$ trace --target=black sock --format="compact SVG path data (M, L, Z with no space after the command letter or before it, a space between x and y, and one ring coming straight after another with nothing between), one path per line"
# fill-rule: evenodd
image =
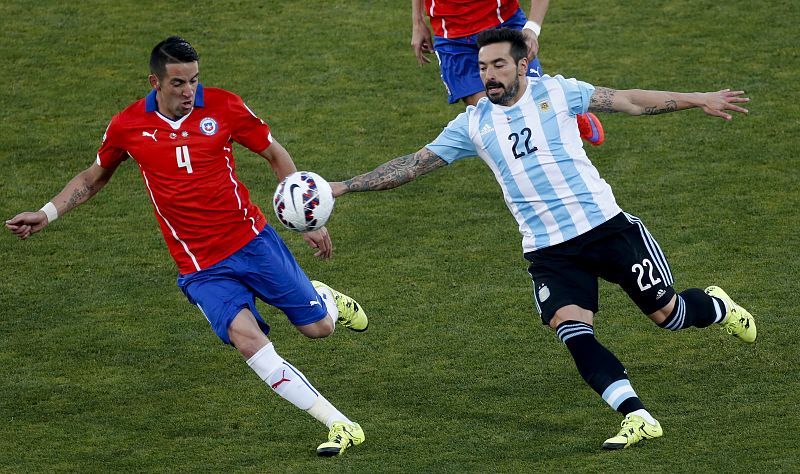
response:
M703 328L721 320L725 314L725 306L722 301L705 293L704 291L697 288L690 288L677 295L675 306L671 314L659 326L663 328L675 331L694 326L694 327Z
M597 393L614 409L625 415L633 411L645 408L633 390L628 379L627 374L622 364L611 352L598 342L594 335L593 327L585 323L574 321L565 321L556 328L557 335L567 347L574 360L579 373L590 387Z

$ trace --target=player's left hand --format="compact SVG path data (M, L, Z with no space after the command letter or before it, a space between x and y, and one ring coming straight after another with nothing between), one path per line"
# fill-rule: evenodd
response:
M528 60L531 61L537 56L539 47L537 35L531 30L526 28L522 30L522 32L528 47Z
M323 226L315 231L307 232L302 234L303 238L310 247L318 250L313 256L322 258L324 260L331 259L333 247L327 228Z
M735 104L736 103L746 103L751 100L746 97L741 97L745 91L732 91L729 89L724 89L716 92L709 92L705 93L702 101L699 106L706 114L720 117L726 120L731 120L733 116L723 111L730 110L741 113L748 113L748 110Z

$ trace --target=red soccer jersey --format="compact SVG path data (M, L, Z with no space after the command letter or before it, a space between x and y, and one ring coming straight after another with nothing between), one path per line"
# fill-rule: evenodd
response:
M518 0L425 0L426 12L430 18L430 22L435 35L446 38L460 38L476 34L487 29L495 27L507 20L517 12L520 8Z
M234 253L255 237L266 226L266 218L259 208L249 200L249 191L236 177L232 146L234 141L257 153L266 149L272 143L268 125L252 113L238 96L225 90L198 86L193 111L175 122L157 112L156 90L134 103L112 118L97 155L97 164L108 169L131 156L138 164L166 243L182 275L209 267Z

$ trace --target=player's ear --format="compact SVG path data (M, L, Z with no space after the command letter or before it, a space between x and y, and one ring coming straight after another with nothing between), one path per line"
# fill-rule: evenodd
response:
M159 84L158 77L153 74L148 75L148 80L150 84L153 89L160 89Z
M526 56L520 60L518 64L518 76L523 77L527 76L529 62Z

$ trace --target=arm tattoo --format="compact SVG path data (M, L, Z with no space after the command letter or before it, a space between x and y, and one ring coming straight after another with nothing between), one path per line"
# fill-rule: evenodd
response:
M426 148L422 148L418 152L393 159L379 166L373 171L360 175L344 182L349 191L357 192L392 189L415 179L420 176L447 164L443 159Z
M590 99L589 110L593 112L617 112L613 108L613 102L614 104L616 90L603 87L596 87L595 90Z
M677 110L677 101L669 99L665 101L663 105L659 109L659 106L652 106L644 108L644 114L649 115L655 115L665 113L673 112Z
M86 184L83 186L75 189L72 194L69 198L67 202L67 210L70 210L76 207L86 201L97 192L98 189L92 184Z

